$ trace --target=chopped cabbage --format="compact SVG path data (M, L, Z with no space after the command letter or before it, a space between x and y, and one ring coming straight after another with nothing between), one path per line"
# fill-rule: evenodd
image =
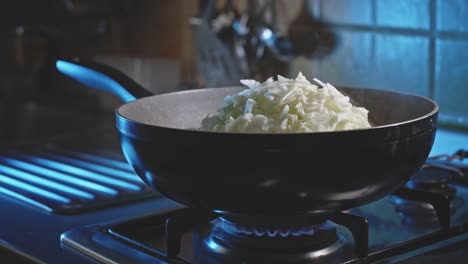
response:
M349 98L341 93L329 83L323 83L315 78L314 81L323 87L311 84L300 72L295 80L278 76L277 81L270 78L262 83L252 80L240 80L247 88L239 93L225 97L223 105L215 115L205 117L202 122L202 130L221 132L240 133L301 133L348 130L371 127L368 118L368 110L362 107L357 107L352 105Z

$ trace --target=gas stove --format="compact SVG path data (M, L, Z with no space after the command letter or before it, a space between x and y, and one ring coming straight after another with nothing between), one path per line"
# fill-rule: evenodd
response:
M386 198L359 208L327 215L316 215L305 217L282 216L277 219L243 218L222 215L185 208L109 225L95 225L77 228L62 235L62 242L65 246L89 255L105 263L128 261L134 263L157 261L171 263L321 263L375 263L380 261L410 263L420 257L468 238L468 207L463 206L464 200L468 198L468 188L452 182L448 184L443 176L435 177L433 168L428 166L403 188ZM445 186L447 193L420 186L425 180L437 185ZM446 170L438 174L451 173Z
M464 249L468 246L468 185L464 175L468 172L464 152L458 151L456 155L434 156L441 153L455 153L459 145L467 150L465 134L442 131L438 133L432 156L422 170L403 188L385 198L361 207L331 214L315 215L281 215L273 219L260 216L238 217L186 208L147 188L130 169L120 153L115 130L110 122L108 127L80 131L75 134L35 143L19 144L3 144L0 155L0 173L3 180L0 184L0 210L5 213L0 222L4 228L0 229L0 247L33 262L44 263L227 263L418 263L433 262L465 263ZM32 189L41 186L45 189ZM453 135L459 139L453 141ZM43 176L47 181L39 180Z

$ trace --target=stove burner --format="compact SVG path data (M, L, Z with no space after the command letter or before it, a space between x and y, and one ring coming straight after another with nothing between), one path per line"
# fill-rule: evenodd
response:
M215 224L210 235L204 240L205 249L214 261L207 263L231 263L228 261L233 261L233 263L242 263L243 260L250 260L254 259L260 263L303 263L323 256L332 254L344 245L344 238L337 234L336 225L332 222L321 219L318 221L311 221L312 225L298 225L298 219L291 219L291 222L278 221L274 223L264 224L254 224L250 221L242 221L224 216L218 219ZM295 223L294 225L286 224L288 223Z
M424 191L445 195L450 199L454 198L456 193L456 189L452 187L449 187L449 183L450 183L453 177L453 172L439 167L428 167L423 169L405 185L409 188Z
M416 220L421 220L425 222L438 222L438 216L435 210L434 211L434 206L428 203L424 202L416 201L412 201L396 197L393 197L393 201L396 206L396 210L405 217L411 217L413 218L417 217L421 217L421 219L405 219L409 221L407 222L412 222ZM461 207L464 203L463 199L456 197L450 201L450 215L453 215L457 209Z
M300 224L300 221L297 220L289 224L283 220L275 223L270 224L266 224L261 220L259 220L263 222L255 223L248 221L243 221L239 219L234 219L231 217L220 217L221 225L222 229L230 233L236 233L240 235L254 236L261 237L269 237L273 238L278 236L283 238L292 237L308 236L314 235L319 228L324 226L323 222L325 221L320 218L319 217L318 224L310 224L314 222L311 220L309 220L308 224Z
M407 224L432 224L440 220L440 210L447 211L448 217L456 212L464 203L463 199L456 195L457 189L449 185L454 176L455 171L444 167L436 166L425 166L422 170L406 184L405 189L414 190L416 195L409 195L413 197L408 197L396 195L392 196L392 201L395 205L396 210L403 216L403 221ZM436 208L436 203L430 201L434 199L441 201L446 200L447 202L438 205L447 204L446 209ZM426 198L421 197L426 195Z
M257 226L259 227L245 226L236 224L232 224L222 223L223 228L229 232L233 232L245 235L252 235L260 237L264 237L266 236L274 238L275 237L280 236L284 238L291 237L299 237L305 235L314 235L316 228L315 226L309 227L295 227L285 228L275 227L271 227L265 226L267 227Z
M183 234L210 222L210 228L194 236L194 249L201 254L195 255L196 263L210 264L218 263L307 263L327 254L327 260L346 254L354 254L359 258L368 256L368 235L369 228L366 218L341 212L336 212L323 215L307 215L300 217L275 217L273 222L270 217L248 216L243 217L222 215L193 209L187 208L171 214L166 221L166 256L170 258L176 258L180 251L181 241ZM344 238L337 233L336 224L344 227L350 231L353 242L344 246ZM339 248L339 253L331 254L338 250Z
M402 217L402 223L414 226L423 228L436 225L441 222L439 216L434 209L434 207L428 203L420 202L405 201L405 202L399 205L396 205L396 209ZM457 198L450 202L450 207L449 211L450 215L453 215L459 207L460 208L463 204L463 199Z

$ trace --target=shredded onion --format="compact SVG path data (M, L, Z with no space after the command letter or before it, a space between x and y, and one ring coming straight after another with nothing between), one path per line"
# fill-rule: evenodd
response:
M279 75L276 82L272 77L262 83L252 80L240 80L247 88L239 93L225 97L223 105L214 116L209 115L203 119L201 129L208 131L239 133L301 133L348 130L372 127L368 121L368 110L362 107L357 107L352 105L349 98L338 91L335 87L328 83L324 83L317 79L313 78L322 88L310 83L300 72L295 79L288 79Z

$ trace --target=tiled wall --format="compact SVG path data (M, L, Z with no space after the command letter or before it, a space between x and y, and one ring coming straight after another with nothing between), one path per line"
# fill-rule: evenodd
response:
M322 58L302 58L296 60L291 69L293 75L299 68L310 77L315 76L338 86L372 87L410 92L434 98L440 105L440 123L468 127L468 0L308 0L306 6L309 14L315 19L326 23L327 27L337 35L337 45L333 52Z

